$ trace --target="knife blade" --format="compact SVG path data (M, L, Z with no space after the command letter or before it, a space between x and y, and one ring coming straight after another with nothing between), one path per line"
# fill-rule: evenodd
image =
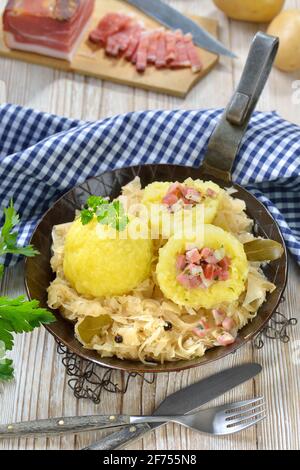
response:
M168 396L158 407L153 414L157 416L164 415L186 414L195 410L206 403L222 395L233 388L254 377L262 371L262 366L256 363L248 363L228 369L227 369L204 379L196 383L186 387ZM112 433L101 440L81 450L111 450L119 448L138 439L145 433L156 428L163 424L157 423L151 424L141 424L134 426L125 428L117 432Z
M195 44L215 54L227 56L233 58L237 57L234 53L229 50L220 42L195 22L182 14L177 10L160 0L125 0L126 2L139 9L148 15L152 17L165 26L172 29L180 29L185 33L191 33L193 36L193 40Z

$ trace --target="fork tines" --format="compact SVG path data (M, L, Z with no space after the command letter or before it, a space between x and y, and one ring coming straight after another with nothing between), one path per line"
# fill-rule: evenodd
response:
M263 396L252 399L235 403L226 407L225 414L226 418L225 419L227 431L232 433L240 431L256 424L265 418L266 418L266 407L264 398Z

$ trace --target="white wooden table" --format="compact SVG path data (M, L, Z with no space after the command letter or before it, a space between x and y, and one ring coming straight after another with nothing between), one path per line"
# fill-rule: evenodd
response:
M0 423L64 415L102 413L151 413L164 397L176 390L224 368L250 361L259 361L264 368L260 376L222 397L216 403L264 394L268 402L268 419L257 426L237 435L219 438L197 434L176 425L167 425L128 448L141 449L300 449L300 426L299 405L300 383L300 323L291 332L291 341L287 344L268 341L262 351L255 350L251 344L221 362L180 373L163 374L151 385L143 384L139 378L131 382L127 394L123 396L106 394L100 406L93 405L90 401L76 400L68 386L65 370L57 354L54 340L43 328L31 334L18 336L12 356L16 365L15 381L4 386L0 398ZM154 109L220 107L226 105L239 78L252 36L258 29L257 25L228 21L222 13L217 11L211 0L168 0L173 6L199 14L217 18L220 23L220 36L223 42L238 54L239 59L233 62L225 59L183 100L130 88L15 61L0 59L0 80L6 83L7 101L74 118L93 120L124 112L146 109ZM258 106L262 110L276 110L287 119L300 124L300 104L292 98L294 81L300 78L300 73L287 75L274 70ZM104 434L98 433L47 439L6 441L0 441L0 449L79 449ZM282 312L299 318L299 269L291 258L289 280ZM23 293L23 268L19 266L7 272L2 283L1 295L14 295ZM300 9L300 0L287 0L286 6ZM4 101L4 87L0 84L0 103ZM0 5L6 2L0 0Z

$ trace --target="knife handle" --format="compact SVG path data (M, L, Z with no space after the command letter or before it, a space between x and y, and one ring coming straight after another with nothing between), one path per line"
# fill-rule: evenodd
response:
M121 415L112 415L110 416L84 416L80 417L74 416L32 421L9 424L0 426L0 438L16 438L26 436L43 436L70 433L76 433L86 431L90 431L129 425L130 423L130 417Z
M152 429L149 424L140 424L136 425L131 425L130 427L126 427L103 438L99 441L92 444L82 449L83 450L113 450L122 448L124 445L131 444L148 432Z

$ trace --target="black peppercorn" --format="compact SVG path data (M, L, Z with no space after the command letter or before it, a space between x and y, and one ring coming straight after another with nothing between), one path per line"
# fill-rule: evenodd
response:
M172 323L168 321L167 321L164 326L164 330L167 331L171 330L172 328Z
M116 335L115 338L115 342L118 343L122 343L123 341L123 337L120 335Z

